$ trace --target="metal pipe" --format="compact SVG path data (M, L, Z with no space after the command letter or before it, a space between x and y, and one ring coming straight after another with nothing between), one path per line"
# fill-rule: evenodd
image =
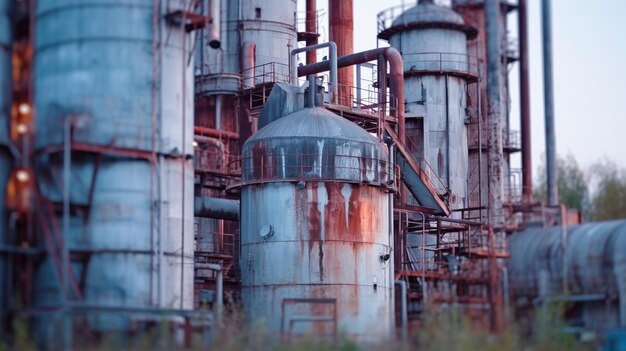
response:
M329 0L328 6L329 26L329 39L337 44L337 52L338 56L345 56L353 53L353 0ZM354 78L353 67L346 67L338 70L338 87L339 103L346 106L351 106L352 100L351 94L354 83Z
M337 70L338 66L337 53L337 47L333 41L328 42L302 48L298 48L291 51L291 77L293 85L298 85L298 80L299 68L296 63L296 55L301 52L306 52L317 49L328 47L330 59L329 67L330 71L329 88L329 92L331 95L331 101L335 102L337 86ZM318 72L313 72L309 74L320 73ZM329 70L327 69L323 71Z
M217 130L212 128L198 126L194 126L194 133L198 135L207 136L217 138L227 138L235 140L239 140L239 136L237 133L228 131L221 130Z
M564 294L569 294L568 279L567 255L568 237L567 209L565 204L561 203L560 206L561 228L561 243L563 255L562 256L562 290Z
M199 144L209 144L213 146L218 149L220 161L220 170L226 169L228 160L227 155L228 151L224 144L220 139L198 135L194 135L194 141Z
M339 68L358 64L376 60L381 53L386 59L390 66L390 70L389 79L391 84L390 88L392 93L398 101L397 113L398 123L398 134L402 143L405 144L405 123L404 100L404 77L402 56L395 48L389 47L385 47L361 52L341 57L337 59L337 67ZM297 76L305 76L330 70L330 64L326 61L316 63L295 68L293 69L297 69ZM379 70L383 69L379 66Z
M208 44L211 48L216 49L221 47L220 33L221 29L221 25L220 10L221 12L220 0L209 0L209 9L210 21L207 32L208 38Z
M256 64L256 45L253 41L248 41L243 44L242 50L242 64L243 82L244 86L250 88L255 86L255 72L254 68Z
M71 138L72 116L66 116L64 123L64 141L63 164L63 213L62 224L63 228L62 241L62 255L61 260L62 265L60 293L60 299L63 305L63 344L64 349L72 350L72 334L71 325L67 311L67 307L68 298L67 294L69 285L69 273L70 267L69 258L70 260L69 252L70 226L70 193L71 171Z
M221 124L222 104L222 95L217 95L215 98L215 129L217 130L221 130L222 128Z
M556 146L554 116L553 77L552 52L551 17L551 4L550 0L542 0L542 38L543 60L544 105L546 152L547 185L548 201L548 205L553 206L558 206L557 170L556 167Z
M479 219L482 223L484 221L483 212L483 195L482 193L483 189L482 174L483 170L482 165L483 152L482 125L482 100L481 91L482 91L480 79L477 83L477 88L478 122L478 197ZM479 62L478 67L478 73L480 78L482 76Z
M384 131L384 125L386 112L387 100L387 63L384 56L379 53L377 60L377 66L380 68L377 70L378 94L378 113L379 117L377 134L378 138L382 138Z
M194 198L194 215L197 217L229 220L234 221L238 221L239 219L240 206L239 201L227 199L202 196Z
M496 228L500 228L503 224L502 211L503 173L503 151L502 128L501 87L501 77L502 71L501 66L502 58L501 54L500 17L500 0L486 0L487 52L487 88L488 96L489 138L490 142L488 167L490 176L488 189L489 195L488 211L489 215L489 223Z
M500 265L502 277L503 301L505 320L506 321L510 320L509 319L510 298L509 287L509 278L507 266L503 265L501 267Z
M450 169L451 165L450 164L450 125L449 108L450 110L449 103L449 77L446 73L445 77L445 112L446 134L446 161L445 159L446 165L446 185L449 191L451 190Z
M531 145L531 123L530 100L529 72L527 14L527 0L518 0L518 18L519 52L520 97L521 135L522 159L522 184L523 202L527 204L532 201L532 168Z
M316 79L315 75L309 75L308 78L309 87L308 88L309 90L307 95L308 101L308 106L306 107L312 108L316 107L315 106L316 84Z
M401 291L401 337L403 342L408 342L408 318L407 295L407 285L405 281L401 280L394 280L394 284L400 287Z
M197 263L194 265L198 268L208 269L217 272L216 293L216 307L215 311L216 319L218 326L222 326L223 308L223 271L222 266L218 264L208 263Z
M361 64L357 64L356 67L356 107L357 109L361 109L362 104L361 79Z
M306 44L308 46L313 46L318 44L318 38L315 34L317 33L317 7L316 0L306 0L306 9L305 30L311 37L307 39ZM317 60L317 54L316 50L312 50L306 52L306 63L309 64L315 63Z

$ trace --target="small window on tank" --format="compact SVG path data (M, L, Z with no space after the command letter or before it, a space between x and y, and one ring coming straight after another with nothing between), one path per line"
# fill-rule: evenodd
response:
M261 9L260 7L256 7L255 10L255 15L256 19L260 19L261 17Z

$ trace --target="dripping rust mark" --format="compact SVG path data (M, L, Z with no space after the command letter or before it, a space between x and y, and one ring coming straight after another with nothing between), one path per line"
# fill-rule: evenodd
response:
M311 182L311 201L309 205L309 257L311 257L311 251L313 250L313 246L317 243L318 247L318 267L320 276L319 277L320 281L324 281L323 244L321 234L322 229L321 216L319 208L318 190L319 184L318 182Z

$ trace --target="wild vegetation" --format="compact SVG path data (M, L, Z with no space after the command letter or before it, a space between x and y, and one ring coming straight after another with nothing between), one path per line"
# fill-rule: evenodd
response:
M626 218L626 169L618 167L614 162L605 159L597 162L586 169L581 168L575 158L571 154L564 157L557 157L557 181L559 197L559 201L569 208L574 208L581 211L586 221L597 221ZM545 173L545 165L541 165L538 170L536 180L537 185L534 191L536 201L545 203L547 198L547 189Z
M511 322L503 332L495 334L474 325L459 313L453 310L443 313L433 314L417 327L411 328L408 341L403 341L398 337L394 339L366 345L358 344L344 336L322 340L306 336L286 341L278 338L276 334L267 332L262 323L247 326L240 311L230 311L223 326L212 333L209 340L198 335L192 341L192 347L185 350L246 351L309 351L319 350L342 351L397 350L401 351L418 350L441 351L504 351L509 350L542 351L570 350L577 351L596 350L597 344L579 342L574 335L564 333L564 325L561 321L561 306L548 306L539 310L526 324L530 329ZM79 350L118 351L126 350L131 351L174 350L183 349L180 344L180 337L173 337L171 325L164 323L143 335L132 338L116 336L105 337L97 343L73 345ZM5 344L0 346L0 350L36 350L35 344L27 337L25 320L18 320L14 326L17 333L12 348Z

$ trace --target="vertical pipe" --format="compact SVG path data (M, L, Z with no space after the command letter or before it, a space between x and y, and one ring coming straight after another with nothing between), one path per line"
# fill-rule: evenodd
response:
M217 317L217 321L221 326L223 319L223 270L220 268L217 272L217 284L216 288L217 292L217 309L216 313Z
M398 133L400 140L403 145L406 145L405 120L404 95L404 67L402 57L399 51L391 47L383 49L384 55L390 66L390 71L389 75L390 81L390 91L392 96L395 97L396 107L396 116L398 120ZM386 64L384 69L386 70Z
M345 56L353 53L353 0L329 0L329 39L337 44L337 52L338 56ZM338 92L339 103L347 106L351 106L352 100L352 88L354 85L354 80L353 67L346 67L339 70L338 75L338 83L339 87Z
M298 84L298 75L299 69L296 63L296 55L301 52L306 52L322 48L328 47L329 49L330 62L329 67L330 71L329 86L329 92L331 95L331 101L336 101L337 97L336 91L337 89L337 69L338 65L337 58L337 46L333 41L328 42L302 48L291 50L290 69L291 82L294 86ZM320 72L319 71L310 73L311 74Z
M482 113L482 104L481 100L482 98L481 93L482 89L480 79L477 83L477 89L478 119L478 197L479 217L481 222L485 221L484 220L483 213L483 189L482 174L483 170L482 165L483 154L482 123L483 114ZM480 69L480 62L478 65L478 71L479 77L482 77L482 73Z
M510 296L509 289L509 276L507 267L504 265L500 265L502 281L503 296L503 300L504 312L505 322L509 321Z
M307 97L308 99L308 106L306 107L312 108L316 107L315 106L316 84L316 79L315 75L309 75L308 78L309 87L307 88L309 89Z
M527 0L518 0L518 7L519 56L520 94L521 137L522 155L522 182L523 202L527 204L531 202L532 198L532 169L531 146L531 126L530 103L529 68L528 48L527 9Z
M253 41L248 41L243 44L242 50L242 65L243 83L245 88L250 88L255 86L255 73L256 49L256 45Z
M220 6L220 0L209 0L209 6L210 24L207 31L208 40L208 44L212 49L217 49L221 47L220 33L221 29L220 22L221 21L220 14L221 9ZM204 48L201 49L204 50Z
M378 130L377 134L379 138L382 138L384 130L384 117L387 113L386 109L387 103L387 63L382 53L378 55L377 64L378 69L377 73L378 89L378 95L379 117Z
M361 85L361 65L359 64L357 65L356 66L356 107L357 109L361 109L362 101L361 103L362 98Z
M547 184L548 200L548 205L557 207L558 203L557 173L556 164L555 128L554 119L553 77L552 56L551 14L551 4L550 0L542 0L542 38L543 60L544 99L546 151Z
M451 165L450 160L450 133L449 108L450 110L449 103L449 78L446 73L445 77L445 104L446 134L445 139L446 137L446 161L445 159L446 167L446 181L449 192L451 188L450 169Z
M71 132L72 116L66 116L64 123L64 143L63 166L63 216L62 223L63 227L62 240L62 265L60 293L60 299L63 305L63 344L65 349L71 349L72 334L68 304L69 270L70 272L69 255L70 227L70 193L71 171Z
M313 34L317 34L317 9L316 0L306 0L306 7L305 32L312 36L306 41L306 46L318 45L318 37ZM316 50L306 52L306 63L311 64L317 62L317 54Z
M487 78L489 133L489 185L488 189L489 195L489 223L495 228L499 228L503 225L502 208L503 153L502 132L501 83L501 68L502 62L500 32L500 0L486 0L487 54Z
M567 295L569 293L568 282L568 271L567 258L568 236L567 209L565 204L561 203L560 206L561 228L561 232L562 256L562 263L561 261L562 269L562 289L563 293Z
M215 129L217 130L221 130L222 128L221 124L222 100L223 99L222 95L217 95L215 98Z
M216 290L216 304L214 312L216 321L220 328L222 324L223 312L223 271L222 267L218 264L208 263L199 264L199 267L205 268L213 271L217 273Z
M403 342L406 343L408 340L408 317L407 294L407 285L405 281L401 280L396 280L394 283L395 285L400 287L401 291L401 337Z

